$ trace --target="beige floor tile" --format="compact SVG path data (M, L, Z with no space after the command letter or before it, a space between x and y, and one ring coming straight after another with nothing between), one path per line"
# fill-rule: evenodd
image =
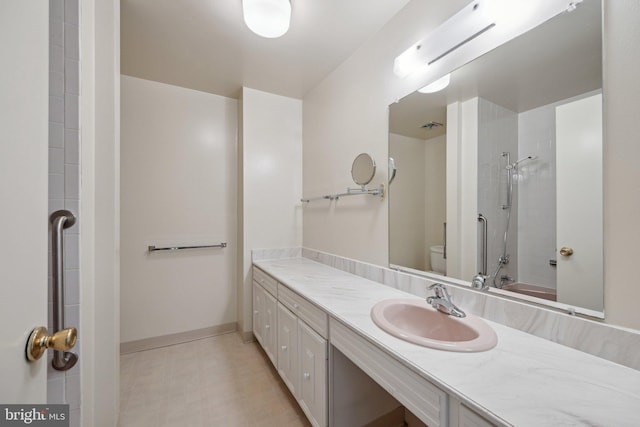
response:
M119 427L174 426L214 427L221 426L227 427L242 426L285 427L310 426L304 414L257 343L243 343L237 334L233 333L178 345L121 356L121 409Z

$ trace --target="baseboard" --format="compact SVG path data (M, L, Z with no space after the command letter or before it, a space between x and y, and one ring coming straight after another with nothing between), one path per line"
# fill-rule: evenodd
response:
M120 355L169 346L206 338L237 331L237 322L233 322L225 324L189 331L161 336L126 342L120 344Z
M254 342L256 341L255 337L252 331L245 332L239 331L238 332L238 333L243 343L247 343Z

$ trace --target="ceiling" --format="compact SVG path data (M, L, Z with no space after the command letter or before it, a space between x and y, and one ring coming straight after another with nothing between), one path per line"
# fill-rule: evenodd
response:
M447 89L433 94L413 93L390 107L390 132L424 140L440 136L446 132L446 127L436 127L431 130L420 127L431 121L446 124L446 105L456 101L463 101L479 96L514 112L522 112L602 88L602 26L601 3L597 0L589 0L579 4L575 11L562 14L456 70L451 75L451 82Z
M321 81L396 14L410 0L292 0L292 16L290 31L278 39L265 39L254 34L243 24L242 0L121 0L121 70L123 74L180 86L234 98L238 97L242 86L300 99Z

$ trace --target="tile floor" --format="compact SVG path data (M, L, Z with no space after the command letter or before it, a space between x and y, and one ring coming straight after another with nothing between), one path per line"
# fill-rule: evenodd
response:
M190 426L215 427L250 426L281 427L310 426L304 414L257 343L244 344L236 333L232 333L178 345L129 354L121 356L121 407L119 427L141 427L150 426L185 427Z

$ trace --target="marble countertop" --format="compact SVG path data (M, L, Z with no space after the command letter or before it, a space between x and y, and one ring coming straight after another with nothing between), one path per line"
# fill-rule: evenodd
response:
M380 300L402 297L420 299L401 291L304 258L253 261L254 264L300 295L309 300L396 359L445 391L457 397L492 422L516 426L579 426L640 427L640 371L635 370L534 336L487 320L498 336L498 344L493 350L476 353L458 353L425 348L396 338L379 329L370 318L371 308Z

